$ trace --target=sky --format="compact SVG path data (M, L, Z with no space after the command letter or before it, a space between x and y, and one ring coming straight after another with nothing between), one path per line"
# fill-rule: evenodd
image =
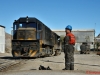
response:
M0 0L0 25L2 25L6 27L5 30L6 32L11 34L12 27L14 20L16 20L21 17L25 17L27 16L31 17L35 17L40 20L52 30L62 30L64 29L65 31L65 27L68 25L72 25L73 29L73 30L80 29L95 29L95 35L97 36L100 32L100 0Z

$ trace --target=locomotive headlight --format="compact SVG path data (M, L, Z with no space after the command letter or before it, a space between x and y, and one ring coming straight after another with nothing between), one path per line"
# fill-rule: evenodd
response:
M26 18L26 22L28 23L28 15Z
M25 21L28 23L28 20Z
M28 17L26 20L27 24L28 22Z

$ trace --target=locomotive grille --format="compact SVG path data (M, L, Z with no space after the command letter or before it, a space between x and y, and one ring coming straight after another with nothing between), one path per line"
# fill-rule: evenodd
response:
M23 30L19 30L17 35L17 39L22 40L26 39L25 38L25 31Z
M29 40L36 40L36 36L35 31L29 30L27 30L26 35L26 39Z
M36 40L36 32L34 28L20 28L19 30L18 28L17 35L17 39L20 40Z

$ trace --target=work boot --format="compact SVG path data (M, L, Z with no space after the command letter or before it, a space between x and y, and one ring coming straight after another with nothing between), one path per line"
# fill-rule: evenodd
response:
M66 70L70 70L70 64L66 63L68 64L65 64L65 68Z
M74 70L74 63L71 63L70 66L70 70Z
M61 70L68 70L65 68L63 69Z

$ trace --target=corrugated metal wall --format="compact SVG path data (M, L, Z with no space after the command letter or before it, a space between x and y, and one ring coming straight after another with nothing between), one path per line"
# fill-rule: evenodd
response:
M80 50L80 46L82 43L83 42L89 42L90 43L90 47L93 48L94 46L95 45L91 43L94 43L95 31L94 29L90 30L74 30L71 32L75 35L76 39L75 49L79 51ZM62 31L63 30L59 31L61 30L57 31L59 30L55 31L54 32L61 36L65 36L65 31L64 30Z
M83 42L94 42L94 32L92 31L73 31L72 33L74 34L76 38L76 42L78 43Z
M0 26L0 53L5 53L5 28Z

